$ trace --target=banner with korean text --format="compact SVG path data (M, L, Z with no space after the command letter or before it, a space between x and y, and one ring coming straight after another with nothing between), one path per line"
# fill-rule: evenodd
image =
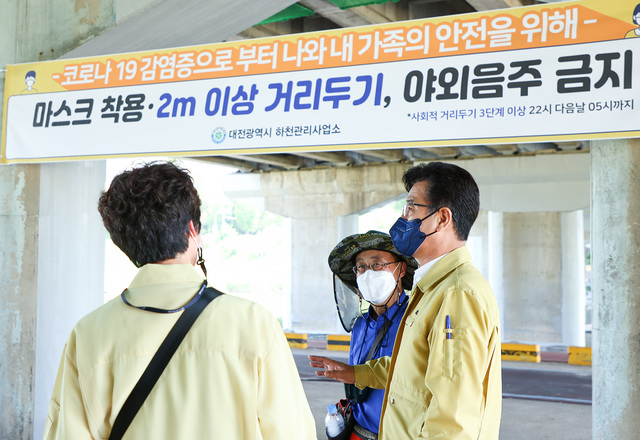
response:
M2 137L2 163L23 163L139 155L205 155L314 150L320 151L421 146L466 145L640 137L640 0L583 0L379 25L173 49L7 66Z

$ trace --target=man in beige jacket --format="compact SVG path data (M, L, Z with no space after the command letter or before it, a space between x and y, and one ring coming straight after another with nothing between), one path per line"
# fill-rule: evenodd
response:
M117 175L100 199L98 208L113 241L140 270L124 293L81 319L74 328L65 346L50 404L44 439L108 439L120 409L167 334L204 285L204 280L194 266L197 262L204 269L200 233L200 199L188 172L170 163L151 163ZM279 323L260 305L229 295L221 295L206 307L187 334L124 434L123 439L180 439L316 439L315 424L290 350Z
M455 165L433 162L410 168L402 178L408 193L402 216L390 230L395 247L403 254L415 257L420 265L414 276L414 285L409 304L399 328L392 356L378 359L354 367L323 357L310 356L312 366L322 369L318 374L361 387L386 388L378 438L386 440L433 439L464 440L498 440L501 411L501 357L498 307L491 288L471 262L465 243L479 210L479 190L469 172Z

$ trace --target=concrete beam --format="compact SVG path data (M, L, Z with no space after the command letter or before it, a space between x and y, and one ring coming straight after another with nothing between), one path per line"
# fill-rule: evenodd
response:
M456 149L459 147L426 147L421 149L433 154L439 159L454 158L459 156L459 151Z
M199 161L206 162L214 163L227 166L241 170L246 171L251 171L255 169L257 165L256 163L242 160L239 160L222 156L208 156L204 157L191 157L190 159Z
M504 212L565 212L588 208L590 203L590 161L589 154L552 154L470 159L452 162L468 170L474 177L480 188L481 208L491 211Z
M357 150L357 152L365 156L374 157L372 158L380 159L387 162L393 162L402 160L407 159L402 149L390 149L386 150L380 149L375 150Z
M350 27L363 26L372 24L372 22L348 9L347 10L343 10L327 0L301 0L298 3L312 10L318 14L342 27Z
M371 7L367 6L359 6L359 7L350 8L354 13L373 24L378 24L387 23L393 21L393 20L386 16L378 12Z
M235 0L231 2L226 0L163 0L139 13L131 15L127 20L64 55L64 58L105 55L107 54L161 49L215 43L236 35L296 2L293 0L271 0L267 2L256 2L252 0Z
M254 162L266 164L290 170L297 169L304 165L302 161L294 156L288 156L277 154L258 154L254 155L248 154L243 155L228 155L229 158L249 160Z
M232 38L235 39L241 37L244 39L249 39L262 38L273 37L279 35L279 34L263 26L253 26L238 34L238 36Z
M483 11L516 7L519 7L533 4L532 0L466 0L468 4L478 11Z
M235 174L225 176L224 191L229 198L264 198L264 209L286 217L297 218L302 216L323 218L328 215L350 215L397 197L405 192L401 180L403 172L409 168L411 164L386 164L355 167L273 172L259 175Z
M309 158L314 160L328 162L337 165L346 165L354 162L346 154L342 152L304 152L296 152L296 155L299 156Z

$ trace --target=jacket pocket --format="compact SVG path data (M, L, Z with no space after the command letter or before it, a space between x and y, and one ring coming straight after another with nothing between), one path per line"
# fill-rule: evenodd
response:
M49 440L53 438L53 434L57 425L60 410L60 406L55 400L51 399L50 401L50 405L45 426L43 440Z
M385 415L385 423L384 427L385 437L390 438L409 438L414 439L420 436L425 424L427 407L424 402L417 402L411 399L396 390L389 393Z
M443 346L443 360L442 375L449 380L453 379L459 369L461 360L462 340L454 336L452 339L445 339Z

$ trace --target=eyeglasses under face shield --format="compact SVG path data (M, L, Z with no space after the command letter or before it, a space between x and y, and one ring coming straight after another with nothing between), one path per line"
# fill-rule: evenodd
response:
M399 261L393 261L395 262L383 263L361 264L352 267L353 272L357 275L361 275L368 270L377 271L383 270L387 266L393 264L399 263Z

